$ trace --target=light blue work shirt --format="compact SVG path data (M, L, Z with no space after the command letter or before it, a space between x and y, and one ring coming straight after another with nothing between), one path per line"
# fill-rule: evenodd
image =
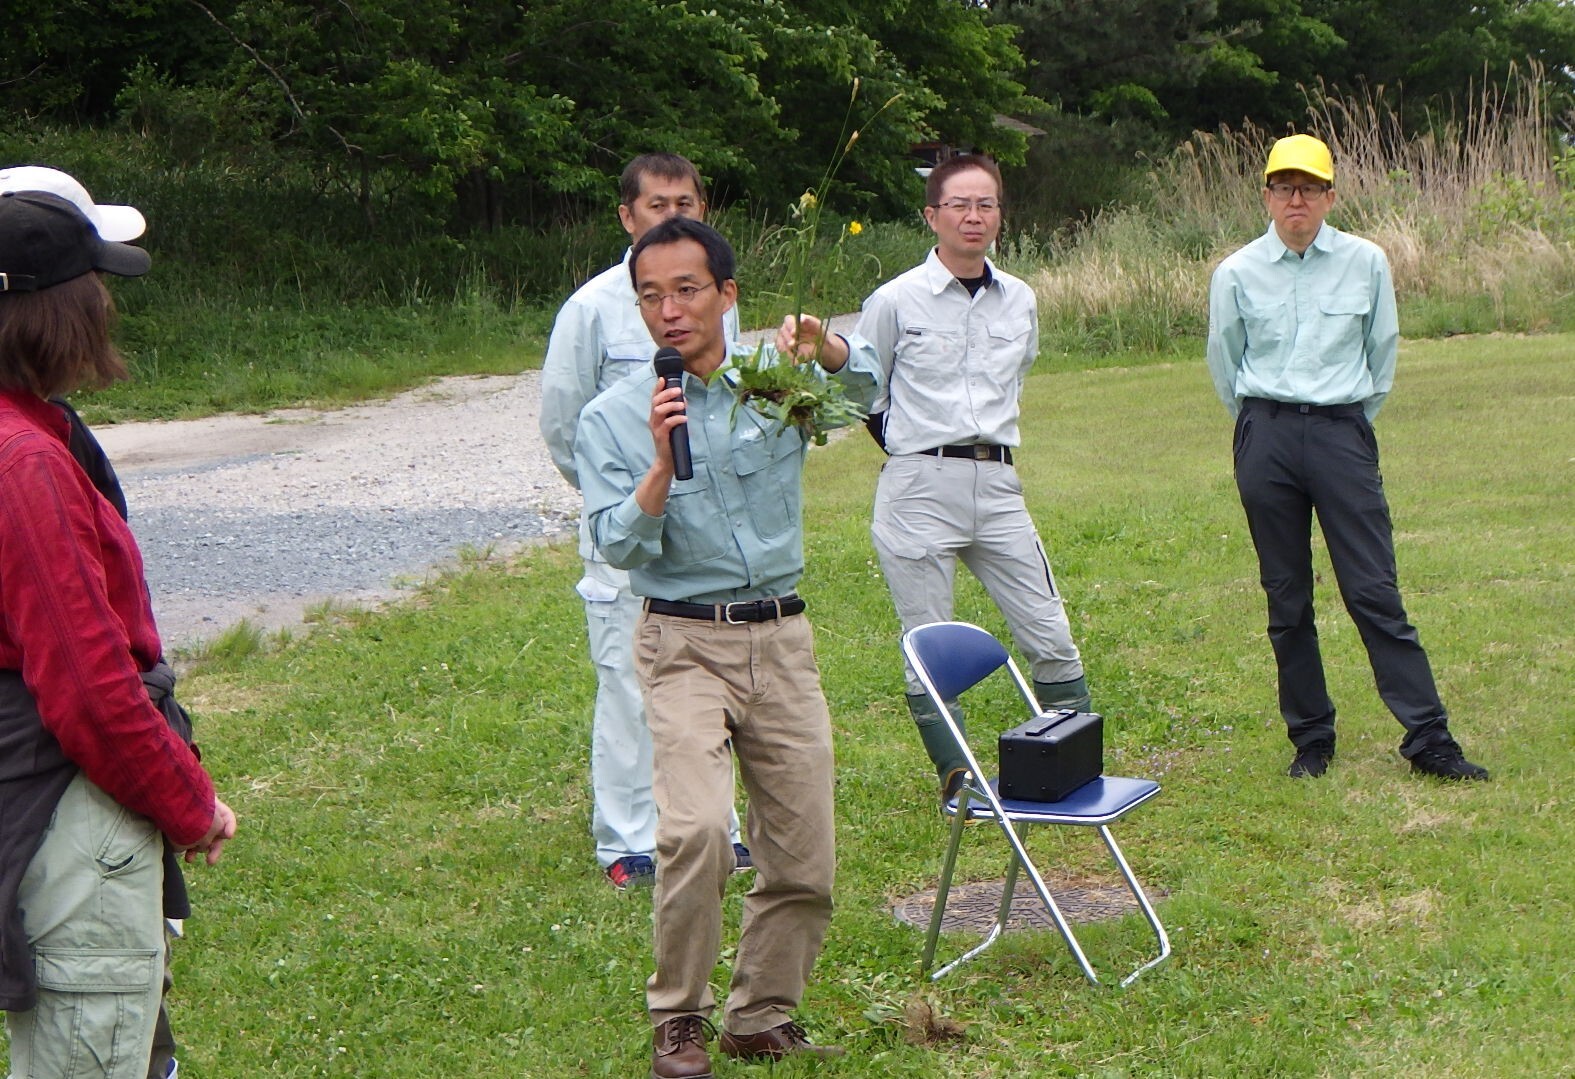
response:
M574 447L580 412L593 397L625 377L648 368L656 348L640 312L628 265L632 248L626 251L622 260L584 283L563 305L556 318L549 339L541 375L540 431L555 466L571 485L580 487L574 464ZM738 336L736 305L724 314L724 331L730 341ZM582 520L579 554L586 559L596 557Z
M649 420L657 376L649 364L640 375L623 380L596 397L581 414L575 456L593 541L610 564L629 570L633 592L645 597L710 604L759 599L791 593L803 573L802 472L808 440L796 427L780 428L736 400L727 374L714 375L709 383L685 371L683 383L694 477L673 481L663 515L645 515L635 499L635 489L656 461ZM841 382L849 399L867 408L880 388L881 370L872 345L855 334L847 336L850 359L832 378ZM734 345L734 353L752 351L751 347ZM768 345L765 354L781 363Z
M646 369L657 348L640 313L629 270L630 248L619 262L584 283L564 304L555 319L542 368L540 430L555 465L568 482L579 487L574 465L574 444L580 412L594 396L629 375ZM735 306L724 314L724 331L730 341L738 337L738 320Z
M881 286L865 300L855 331L872 342L883 363L888 389L874 407L885 410L885 450L894 455L916 453L942 445L980 443L1014 447L1021 445L1019 429L1020 398L1026 377L1039 352L1037 306L1034 291L1025 283L986 260L990 283L972 295L932 250L924 262Z
M1302 257L1286 247L1271 224L1265 234L1227 257L1214 272L1210 287L1207 361L1217 394L1234 417L1244 397L1318 405L1361 404L1368 419L1375 417L1392 386L1399 336L1396 302L1387 258L1377 244L1323 225Z

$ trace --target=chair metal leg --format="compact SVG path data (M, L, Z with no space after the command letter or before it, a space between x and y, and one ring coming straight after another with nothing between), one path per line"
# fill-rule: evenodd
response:
M921 962L921 976L928 975L933 965L939 935L953 875L957 856L967 818L967 795L965 791L959 798L958 811L953 818L948 847L944 857L942 869ZM938 978L944 971L932 976Z
M1027 870L1036 892L1085 977L1092 985L1100 983L1081 946L1038 870L1028 857L1026 850L1014 830L1008 826L1007 830L1010 835L1015 855L1022 865Z
M997 919L985 938L977 945L947 964L930 976L932 981L937 980L963 963L979 955L1005 933L1010 917L1012 896L1014 892L1017 872L1017 861L1015 857L1009 860Z
M985 951L1006 931L1018 868L1026 869L1038 895L1087 980L1094 984L1100 984L1081 947L1044 880L1028 856L1026 849L1012 822L998 814L995 821L1006 834L1012 853L999 916L984 940L929 976L932 981L938 980L946 974ZM933 960L933 946L927 944L927 957ZM932 919L932 928L938 930L938 919Z
M1008 861L998 912L997 923L1003 933L1009 922L1015 894L1015 889L1019 866L1016 857L1011 857Z
M1172 952L1168 937L1144 891L1132 871L1108 827L1100 824L1098 830L1129 888L1155 935L1160 950L1157 957L1140 966L1125 977L1119 984L1123 987L1128 986L1142 974L1165 961Z
M1037 895L1072 954L1084 976L1092 984L1102 984L1039 871L1028 857L1025 847L1011 821L997 821L1007 834L1012 850L996 922L982 941L929 976L933 982L983 952L1006 932L1019 869L1026 870ZM1126 975L1118 984L1125 988L1147 971L1163 963L1171 954L1170 941L1153 907L1107 825L1098 825L1097 830L1154 935L1160 951L1157 955ZM954 820L953 845L949 848L925 949L923 969L927 974L933 964L945 895L949 891L963 817L961 813Z

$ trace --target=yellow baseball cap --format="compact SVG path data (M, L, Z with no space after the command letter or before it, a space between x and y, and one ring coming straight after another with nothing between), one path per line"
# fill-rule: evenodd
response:
M1277 140L1271 148L1264 171L1265 180L1276 172L1289 171L1300 171L1329 183L1334 181L1334 170L1331 153L1327 145L1319 139L1302 133Z

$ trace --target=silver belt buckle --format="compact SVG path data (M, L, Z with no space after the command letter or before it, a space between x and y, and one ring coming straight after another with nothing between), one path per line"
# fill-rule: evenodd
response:
M991 447L985 444L974 444L973 449L973 456L976 461L980 461L989 460Z
M735 601L723 605L723 612L725 623L734 625L745 624L742 620L734 619L732 612L732 608L752 601Z

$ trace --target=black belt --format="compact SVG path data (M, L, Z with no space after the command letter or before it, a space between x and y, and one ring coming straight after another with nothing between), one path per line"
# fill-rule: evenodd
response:
M961 444L943 446L917 451L923 454L945 458L954 458L996 462L1011 465L1013 461L1011 448L992 444Z
M767 621L800 614L806 609L806 602L795 593L782 596L748 601L738 601L722 604L703 604L665 600L652 598L645 601L646 610L655 614L733 624Z
M1332 418L1341 418L1359 414L1364 411L1362 403L1352 403L1329 405L1321 405L1279 401L1255 397L1245 397L1243 404L1269 409L1273 415L1283 409L1304 415L1313 415Z

